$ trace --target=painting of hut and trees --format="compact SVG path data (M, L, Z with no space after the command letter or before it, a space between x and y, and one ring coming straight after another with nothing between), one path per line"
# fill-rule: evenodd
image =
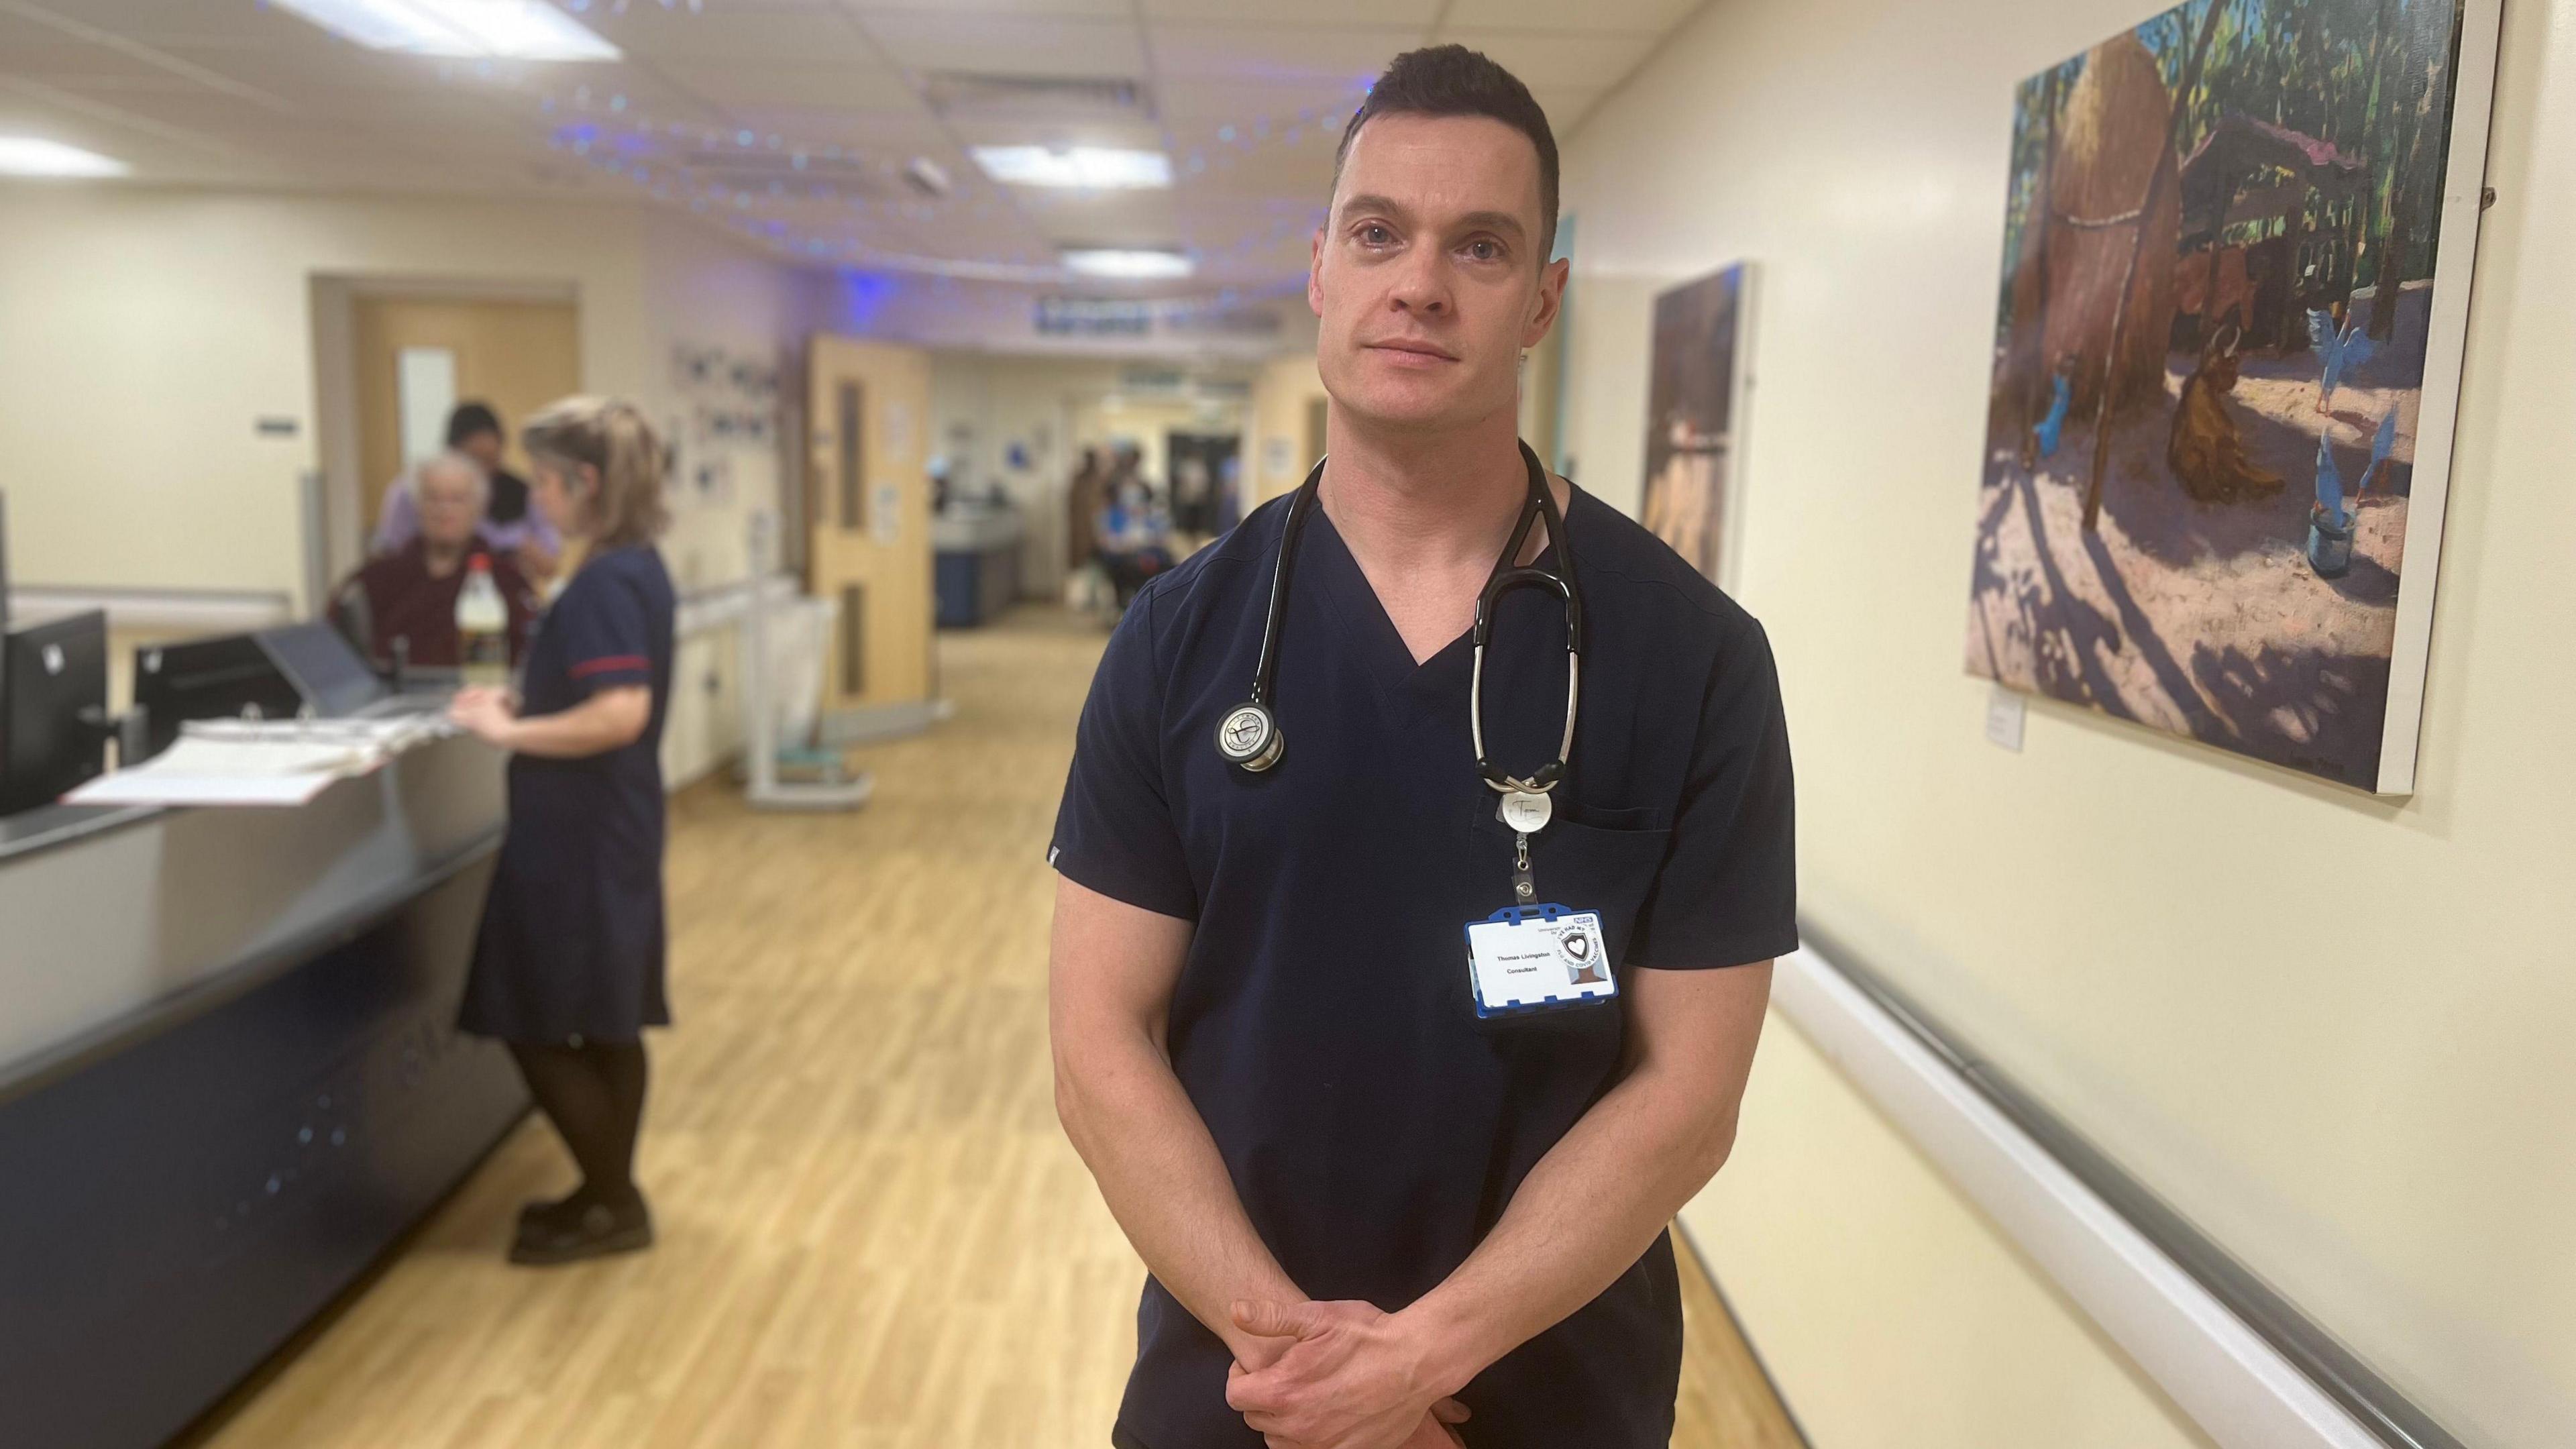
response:
M1714 582L1727 583L1726 564L1740 427L1739 352L1744 326L1745 264L1740 263L1657 294L1655 301L1642 504L1643 523Z
M2409 791L2461 346L2493 51L2493 0L2191 0L2027 80L2019 87L1967 656L1972 672L2363 789Z

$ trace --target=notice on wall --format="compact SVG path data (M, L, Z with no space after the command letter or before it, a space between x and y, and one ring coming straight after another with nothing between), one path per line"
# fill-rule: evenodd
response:
M2018 752L2022 750L2026 717L2026 701L2023 696L2000 686L1991 689L1987 707L1985 732L1989 741L2008 751Z
M458 399L457 353L445 347L401 347L397 356L397 408L404 467L410 467L445 450L447 420Z
M891 545L900 541L903 497L900 487L892 483L879 483L875 489L870 510L870 529L873 540L880 545Z
M897 465L909 464L914 456L914 418L908 405L899 401L889 401L884 410L884 424L885 444L889 459Z

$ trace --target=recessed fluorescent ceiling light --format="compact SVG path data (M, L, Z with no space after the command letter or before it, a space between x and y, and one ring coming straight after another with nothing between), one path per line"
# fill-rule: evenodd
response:
M542 0L272 0L278 5L367 48L428 56L553 61L602 61L619 59L621 51Z
M1151 279L1184 277L1192 274L1194 267L1189 257L1175 251L1159 249L1080 248L1062 251L1062 260L1069 271L1088 276L1128 279Z
M1008 184L1089 189L1167 188L1173 183L1169 156L1157 151L1081 146L1062 148L1027 145L971 147L973 158L992 180Z
M53 177L109 177L125 175L129 169L123 162L59 142L34 137L0 136L0 174Z

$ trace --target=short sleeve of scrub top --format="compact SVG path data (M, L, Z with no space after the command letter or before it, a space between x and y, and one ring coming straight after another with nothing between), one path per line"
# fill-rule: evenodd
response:
M1161 753L1161 689L1153 627L1157 590L1150 585L1132 601L1105 651L1077 727L1075 755L1055 830L1051 862L1060 873L1089 889L1158 914L1195 921L1199 903L1164 786Z
M1698 969L1755 963L1797 950L1793 783L1785 715L1768 638L1757 621L1740 616L1735 647L1726 650L1709 686L1666 859L1638 916L1627 960L1633 966L1660 969Z
M652 680L652 621L646 601L632 588L612 586L562 600L546 624L559 635L565 674L576 700L585 699L606 688L626 686L650 687Z

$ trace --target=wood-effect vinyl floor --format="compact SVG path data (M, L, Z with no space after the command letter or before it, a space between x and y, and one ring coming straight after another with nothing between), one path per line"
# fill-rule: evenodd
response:
M660 1243L651 1253L563 1270L517 1270L501 1260L518 1205L565 1189L573 1174L549 1128L531 1118L366 1287L195 1439L213 1449L1102 1449L1129 1359L1141 1270L1053 1119L1043 975L1052 880L1042 858L1079 708L1103 639L1096 628L1034 609L940 643L943 686L958 712L926 736L857 752L878 793L854 816L753 814L727 782L706 782L674 800L669 868L676 1029L652 1039L654 1078L639 1171L657 1213ZM1798 1449L1799 1441L1709 1284L1685 1257L1688 1354L1675 1445L1690 1449Z

